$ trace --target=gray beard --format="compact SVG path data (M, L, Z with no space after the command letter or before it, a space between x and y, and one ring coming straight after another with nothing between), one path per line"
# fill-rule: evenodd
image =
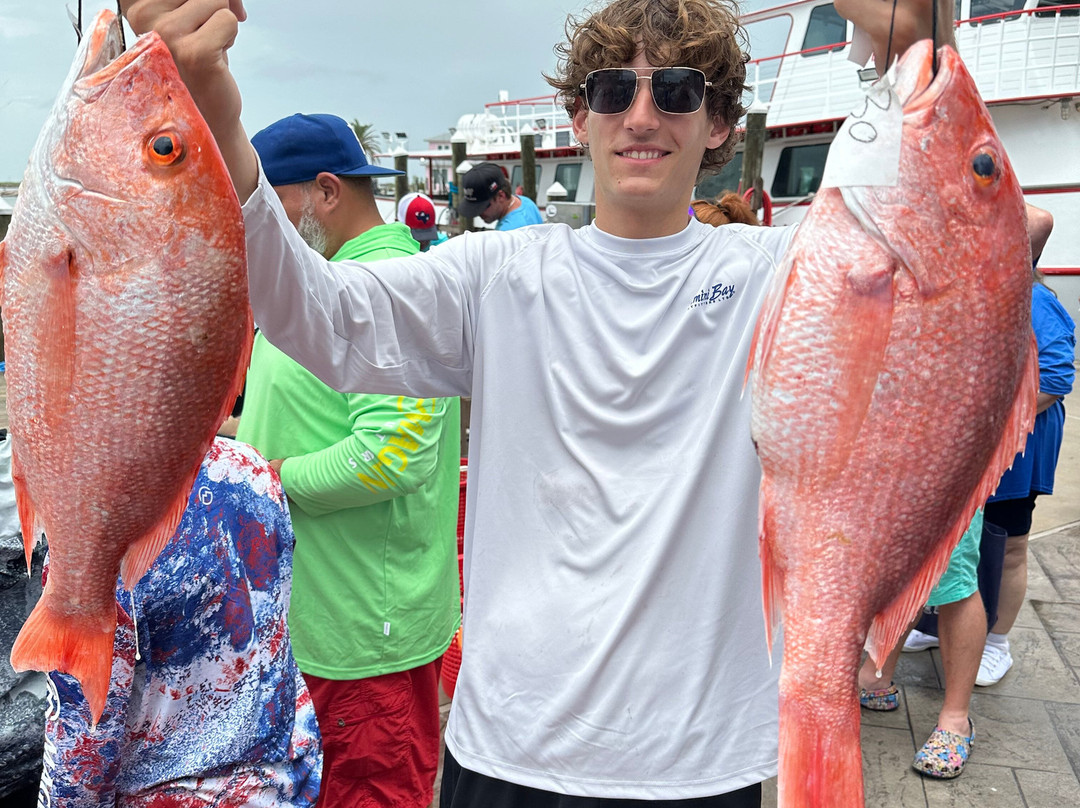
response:
M301 214L297 229L303 240L313 249L321 254L325 253L328 240L326 229L314 215L314 203L309 199L305 199L301 210Z

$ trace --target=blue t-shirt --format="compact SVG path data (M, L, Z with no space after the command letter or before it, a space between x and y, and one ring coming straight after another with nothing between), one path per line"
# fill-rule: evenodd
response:
M1038 347L1040 392L1063 397L1070 393L1074 384L1075 325L1067 311L1052 292L1041 283L1033 285L1032 304L1032 323ZM991 501L1025 498L1033 493L1052 494L1055 470L1062 440L1064 420L1064 403L1060 398L1036 417L1033 431L1028 437L1025 450L1016 456L1012 466L1002 477Z
M497 230L512 230L523 226L543 223L543 219L537 206L532 200L524 196L518 196L521 203L519 207L502 217L497 226Z

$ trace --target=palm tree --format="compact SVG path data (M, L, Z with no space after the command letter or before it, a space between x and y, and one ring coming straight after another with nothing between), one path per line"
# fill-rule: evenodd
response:
M376 155L381 148L381 142L373 124L361 124L358 119L354 118L350 124L370 162L377 165L379 161Z

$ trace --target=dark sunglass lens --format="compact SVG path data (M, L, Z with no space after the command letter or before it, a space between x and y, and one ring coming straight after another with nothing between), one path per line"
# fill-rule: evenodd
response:
M586 83L586 99L590 109L598 114L618 114L629 108L632 102L636 88L636 73L631 70L616 70L595 71L587 76Z
M655 104L662 112L681 114L696 112L702 105L705 88L705 78L703 72L685 68L665 68L654 71L652 78L652 91Z

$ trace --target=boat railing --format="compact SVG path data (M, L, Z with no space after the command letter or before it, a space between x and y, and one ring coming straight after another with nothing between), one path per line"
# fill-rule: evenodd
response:
M985 102L990 103L1020 99L1066 97L1080 94L1080 4L1016 10L956 21L957 47ZM858 67L848 60L849 41L752 60L747 65L747 84L752 88L742 99L746 106L768 104L768 125L775 126L845 117L861 100L865 84L860 77Z
M551 149L578 146L577 142L573 135L570 120L555 94L528 98L487 103L483 114L464 117L459 121L457 130L467 138L469 153L498 150L502 148L515 149L520 146L520 137L527 126L532 131L537 149Z

